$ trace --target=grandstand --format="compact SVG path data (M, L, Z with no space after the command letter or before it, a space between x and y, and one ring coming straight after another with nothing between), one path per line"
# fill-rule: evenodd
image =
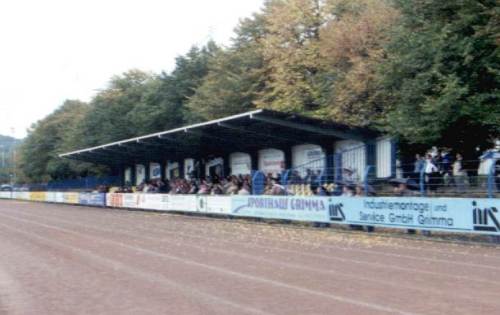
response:
M269 174L280 175L284 184L288 184L290 170L296 170L303 178L309 170L317 171L316 177L332 183L347 177L360 181L370 178L389 178L395 175L395 144L392 139L368 128L354 128L341 124L297 115L265 110L257 110L219 119L106 144L63 154L60 157L110 166L113 175L120 177L122 185L136 186L145 181L156 179L169 180L179 177L184 178L194 177L203 178L216 175L222 177L230 175L252 175L255 183ZM290 188L295 191L310 193L307 188L301 185Z

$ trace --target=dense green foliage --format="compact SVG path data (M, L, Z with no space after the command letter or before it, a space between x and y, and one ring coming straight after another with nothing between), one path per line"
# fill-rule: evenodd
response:
M387 49L388 58L382 63L381 88L380 93L384 95L390 109L384 120L388 129L413 143L438 142L450 146L457 147L487 140L488 136L498 135L500 131L500 86L499 9L497 0L478 1L468 0L453 1L397 0L398 8L402 11L400 22Z
M0 135L0 183L6 183L10 182L11 178L15 173L14 170L17 158L16 153L17 148L20 144L20 141L12 137Z
M66 177L83 176L96 171L84 164L57 159L58 153L167 129L187 123L216 118L257 108L265 108L325 118L357 126L369 126L392 134L405 143L418 147L439 144L464 150L480 145L484 147L500 133L499 89L500 85L500 11L497 0L392 0L267 0L261 11L241 21L235 30L235 36L230 47L220 47L211 41L203 47L194 47L186 54L177 58L173 72L156 74L133 70L112 78L108 86L100 92L87 104L69 100L59 109L32 127L21 151L20 170L27 181L45 181Z

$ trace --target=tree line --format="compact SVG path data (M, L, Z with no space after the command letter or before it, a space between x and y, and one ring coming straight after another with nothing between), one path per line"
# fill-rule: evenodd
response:
M500 133L500 9L497 0L267 0L260 11L239 22L230 45L226 48L211 41L201 47L195 47L177 58L172 72L150 73L135 69L111 78L107 87L99 92L87 103L76 100L68 100L54 112L32 126L21 148L18 166L22 181L40 182L65 178L98 174L104 170L90 165L57 158L60 153L173 128L184 124L213 119L258 108L264 108L333 120L355 126L367 126L398 137L403 149L409 152L436 144L459 149L466 154L478 146L485 146Z

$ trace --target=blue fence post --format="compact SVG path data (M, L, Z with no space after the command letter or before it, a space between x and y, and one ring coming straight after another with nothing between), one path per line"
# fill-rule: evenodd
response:
M369 165L366 168L363 181L364 187L364 192L365 196L368 196L369 192L369 175L371 171L373 168L373 166Z
M495 172L496 164L494 160L493 161L493 162L488 173L487 184L487 188L488 198L494 198L495 192Z
M335 167L334 174L334 181L337 181L335 182L342 180L342 155L338 153L336 153L333 158L334 160L334 169Z
M281 180L281 185L284 187L285 191L285 195L288 195L288 184L291 171L291 169L288 169L282 173Z
M252 176L252 194L255 195L262 195L264 191L265 179L266 178L263 172L259 171L255 171Z
M421 196L425 196L425 167L423 167L420 171L419 178L420 180L419 184L420 192Z

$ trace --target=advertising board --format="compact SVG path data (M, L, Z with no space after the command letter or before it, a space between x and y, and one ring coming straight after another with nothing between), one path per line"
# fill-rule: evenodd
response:
M232 205L231 214L239 216L243 216L267 218L293 220L319 222L329 222L329 208L333 203L332 198L291 196L287 197L283 196L232 196Z
M157 210L162 211L169 210L170 200L171 196L166 194L141 194L137 196L138 204L138 208L142 209L153 210Z
M44 192L30 192L29 195L29 200L31 201L42 202L46 201L46 193Z
M72 204L78 204L79 202L79 193L71 192L64 192L63 195L63 203Z
M443 198L394 197L392 198L336 198L331 215L333 222L351 224L382 226L415 229L449 231L461 232L500 233L500 199Z
M101 206L105 206L106 204L106 194L104 193L80 193L79 196L79 203L82 205Z
M0 191L0 199L10 199L12 196L12 192L10 191Z
M232 196L197 196L197 211L202 212L217 214L231 214Z

